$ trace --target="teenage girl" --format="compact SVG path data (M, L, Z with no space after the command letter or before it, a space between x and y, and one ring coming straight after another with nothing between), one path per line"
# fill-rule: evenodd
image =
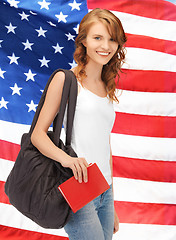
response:
M126 41L126 37L120 20L110 11L97 8L87 14L81 21L78 35L75 41L76 47L74 58L77 63L77 67L71 69L77 78L78 86L78 94L72 133L72 146L78 156L77 158L71 157L54 145L47 135L48 129L59 110L61 98L65 77L64 72L60 71L56 73L51 82L47 92L46 98L31 138L32 143L38 148L41 153L52 159L61 163L63 167L68 167L72 169L74 176L80 183L88 181L87 170L88 164L96 162L111 188L88 204L77 212L72 214L70 219L64 228L68 235L70 240L111 240L114 233L118 231L119 225L118 217L114 208L112 173L112 155L110 143L110 136L115 118L115 113L113 107L113 101L118 102L115 89L116 89L115 79L125 58L124 48L123 46Z

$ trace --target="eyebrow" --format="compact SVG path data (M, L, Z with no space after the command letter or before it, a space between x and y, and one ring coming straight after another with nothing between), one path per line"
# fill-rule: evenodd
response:
M103 37L103 36L99 34L95 34L92 36L96 36Z

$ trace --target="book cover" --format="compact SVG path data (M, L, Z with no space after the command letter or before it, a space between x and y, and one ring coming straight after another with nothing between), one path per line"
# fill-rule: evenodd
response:
M65 182L61 184L58 188L64 197L74 213L76 212L88 203L97 197L110 188L110 187L103 175L98 167L96 163L90 165L87 169L88 173L88 182L86 183L84 182L80 183L76 180L74 176L69 179Z

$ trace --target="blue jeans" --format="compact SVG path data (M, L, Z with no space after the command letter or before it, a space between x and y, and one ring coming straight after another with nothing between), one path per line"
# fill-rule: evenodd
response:
M112 240L114 225L114 202L113 200L112 185L110 189L109 189L91 202L75 213L72 213L71 217L69 221L65 226L64 228L67 233L69 237L69 240Z

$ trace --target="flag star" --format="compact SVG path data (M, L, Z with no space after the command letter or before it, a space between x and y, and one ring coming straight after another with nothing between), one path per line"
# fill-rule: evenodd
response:
M30 80L35 81L34 78L35 74L36 75L38 74L32 73L31 69L29 69L28 73L23 73L27 76L26 81Z
M49 26L52 26L56 27L56 24L55 24L50 21L47 22L51 25Z
M36 110L37 104L34 104L33 100L32 99L30 104L25 104L29 107L28 112L32 111L36 112Z
M73 28L75 31L77 35L79 31L79 25L78 23L77 27Z
M2 96L0 103L0 109L4 107L4 108L8 109L7 106L7 105L9 102L4 100L4 98Z
M70 34L69 32L68 34L64 34L69 38L66 40L70 41L68 40L73 40L74 42L74 38L75 36Z
M65 47L60 47L58 43L57 44L56 46L52 46L55 50L54 54L55 53L57 53L58 52L62 54L62 51L61 50Z
M3 71L0 67L0 78L1 76L4 80L4 75L3 74L7 71Z
M22 43L25 47L24 50L28 49L32 50L31 46L35 43L30 43L28 39L27 38L26 42L22 42Z
M46 37L45 34L47 31L48 30L43 30L41 26L40 25L40 29L39 30L35 29L38 33L38 37L42 36L45 37Z
M25 20L24 19L28 21L30 20L28 18L30 15L25 14L24 11L20 14L19 12L20 17L21 15L21 20Z
M11 32L13 32L15 35L15 30L14 29L18 27L16 26L12 26L11 21L9 25L10 26L5 26L8 30L7 34Z
M10 5L12 7L18 8L18 5L16 5L20 3L20 1L12 0L7 0L7 1Z
M74 0L73 3L69 3L68 5L72 7L71 11L73 11L75 9L80 10L80 7L78 7L82 4L80 3L78 3Z
M0 40L0 48L2 48L1 42L2 44L3 40Z
M50 60L48 60L44 57L46 56L43 56L43 59L37 59L41 62L41 66L39 67L47 66L45 67L49 67L48 64L49 61L50 63Z
M46 8L44 9L49 10L49 7L48 6L52 3L50 2L46 2L46 0L43 0L43 2L38 2L39 5L41 5L40 9Z
M12 95L16 94L21 95L20 92L20 90L23 88L18 87L16 83L15 82L14 87L9 87L13 90Z
M58 18L58 22L64 21L62 22L66 23L67 22L66 19L67 16L68 18L68 15L63 15L63 13L61 11L59 15L56 14L55 16Z
M14 63L18 65L17 59L21 58L20 57L16 57L14 53L13 52L12 56L8 56L8 57L10 60L10 64Z
M71 67L72 68L76 67L77 65L75 61L74 62L74 59L72 63L69 63L69 64Z

